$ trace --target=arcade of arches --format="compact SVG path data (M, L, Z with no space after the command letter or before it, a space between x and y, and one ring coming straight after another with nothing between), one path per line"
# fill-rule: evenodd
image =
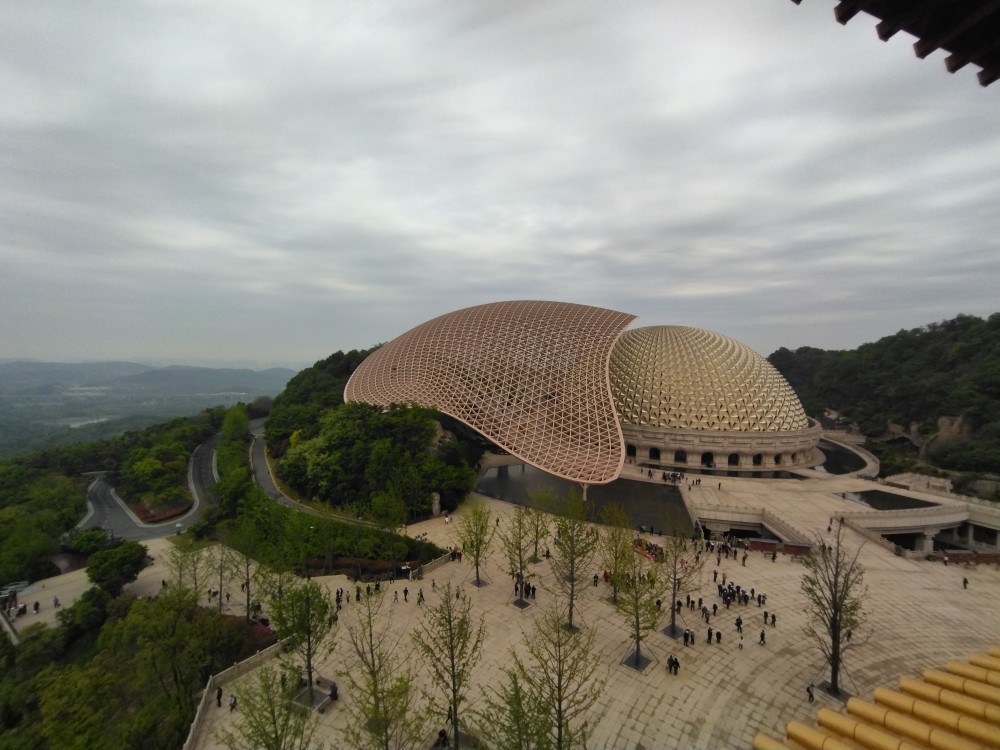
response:
M762 433L730 431L680 430L623 425L627 457L635 463L671 469L720 469L730 471L754 471L812 467L823 461L817 447L821 427L812 420L809 428L781 433Z

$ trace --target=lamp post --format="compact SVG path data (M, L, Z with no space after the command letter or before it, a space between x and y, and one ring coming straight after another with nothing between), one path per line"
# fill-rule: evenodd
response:
M306 546L305 561L304 568L305 566L306 585L305 590L305 628L307 663L307 673L309 693L310 709L312 709L314 697L313 686L312 641L311 596L311 578L308 563L308 547L312 540L313 534L315 527L311 525L309 528L309 533Z

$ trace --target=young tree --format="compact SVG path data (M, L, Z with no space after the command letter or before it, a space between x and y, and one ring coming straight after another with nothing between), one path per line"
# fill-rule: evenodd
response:
M574 607L578 588L582 577L592 564L597 550L599 538L595 529L587 520L588 506L577 492L569 491L559 503L557 515L554 522L556 530L555 550L551 559L551 564L557 587L567 596L567 627L574 629Z
M264 666L257 670L248 683L235 691L238 699L239 711L232 728L221 730L216 738L230 750L310 750L315 747L312 743L318 725L319 717L307 708L292 701L282 688L279 672L272 667Z
M529 550L530 518L528 510L522 506L516 506L514 513L506 523L497 528L497 535L504 555L510 567L511 576L521 584L517 586L518 597L516 601L517 606L522 608L528 605L524 599L524 585L531 576L527 570Z
M387 617L383 615L384 595L384 591L362 596L361 602L351 608L352 622L346 626L348 637L360 664L351 666L342 673L356 699L347 706L354 719L346 733L351 747L384 750L408 750L420 747L425 738L426 715L417 711L414 705L416 692L412 666L399 647L399 640L392 635Z
M227 573L239 582L245 605L245 619L250 622L263 591L258 591L258 587L268 578L268 568L258 562L246 550L252 549L257 536L251 524L229 525L220 530L220 537L229 550L227 557Z
M528 491L529 499L527 520L532 549L530 562L535 563L540 562L539 545L542 539L548 535L550 529L549 516L559 505L560 499L556 491L550 488L541 488Z
M413 640L427 667L434 682L445 695L448 714L451 718L454 747L459 748L461 743L460 722L460 710L467 694L471 672L482 657L482 645L485 635L485 628L481 617L478 623L474 623L470 614L471 605L469 599L459 600L452 596L451 584L447 584L439 589L441 598L440 603L429 610L413 635ZM442 706L432 699L433 710L443 713Z
M537 711L538 705L522 681L516 669L505 669L506 678L497 688L489 687L482 709L476 712L474 724L477 734L494 750L535 750L546 747L544 734Z
M193 590L199 598L206 588L212 574L214 566L213 555L203 544L197 542L185 535L178 535L175 543L166 554L165 563L171 585Z
M584 747L601 715L592 711L606 681L594 677L594 632L574 632L564 628L564 613L557 607L550 607L536 619L532 632L524 634L524 646L511 650L512 667L505 669L506 681L488 697L478 726L491 747L514 748L551 748L555 750ZM526 651L527 661L521 658Z
M625 619L635 645L632 666L637 669L642 668L641 642L645 635L656 627L661 615L662 600L666 594L668 584L662 575L660 567L638 552L634 552L624 563L620 583L620 595L615 607Z
M609 571L612 590L612 602L617 605L618 600L619 582L623 576L625 567L634 555L633 543L635 537L627 515L621 505L608 505L601 511L600 554L605 570Z
M484 585L480 575L480 568L488 553L494 539L497 527L493 523L487 506L480 499L470 500L466 507L466 512L459 515L457 520L458 530L458 539L462 546L463 554L468 556L474 565L476 573L475 586L480 587Z
M697 560L693 545L689 547L688 543L685 539L675 536L666 536L663 541L661 562L665 578L670 590L670 622L668 636L677 637L681 630L676 624L676 602L681 594L697 589L701 581L704 560Z
M868 613L863 608L869 592L864 582L864 569L858 559L862 547L852 552L843 546L843 525L837 527L833 545L827 547L821 536L817 538L819 552L815 549L804 561L806 570L801 581L801 588L807 599L806 610L808 617L804 630L818 645L830 667L830 694L840 695L839 675L844 654L852 648L867 641L866 636L856 640L846 635L862 628L867 623Z
M335 608L328 591L311 580L300 581L284 588L282 595L271 600L270 606L276 631L280 637L289 639L287 647L300 657L305 668L311 706L314 694L314 662L326 650L335 624L334 614Z

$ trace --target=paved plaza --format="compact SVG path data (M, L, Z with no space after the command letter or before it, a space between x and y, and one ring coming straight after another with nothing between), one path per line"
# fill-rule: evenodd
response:
M642 674L620 663L632 650L625 624L608 601L609 586L583 586L577 606L577 623L596 632L595 676L607 682L595 713L601 715L589 747L619 749L750 747L758 730L780 737L791 718L810 722L820 707L840 708L842 704L818 690L815 705L807 704L805 687L829 677L821 654L803 635L803 598L799 586L804 568L795 558L751 553L744 568L737 559L723 560L718 570L731 581L767 594L767 606L722 606L711 579L716 557L708 555L699 595L720 607L710 626L723 632L721 644L706 645L706 623L694 612L684 609L678 622L699 634L690 648L654 630L643 645L653 664ZM877 686L895 687L899 677L1000 644L1000 571L994 566L971 568L899 557L845 528L847 545L864 545L861 555L870 592L872 640L848 655L841 683L849 693L868 699ZM474 569L468 560L446 563L420 581L394 583L401 603L393 605L387 597L386 614L409 651L408 634L424 613L415 600L420 587L431 605L437 600L431 584L460 586L486 627L486 642L470 696L473 708L486 685L498 685L511 648L523 643L535 614L554 599L552 573L546 561L531 566L538 598L523 612L513 605L514 588L496 549L483 569L491 584L479 590L473 585ZM683 490L691 504L764 507L801 530L825 535L829 518L859 507L839 494L874 487L869 480L828 477L802 480L721 479ZM341 700L322 716L320 736L333 747L343 747L341 731L349 719L345 707L353 698L340 673L354 664L343 623L351 619L353 603L346 606L332 652L320 663L320 673L338 680ZM200 750L222 748L214 733L239 716L212 704L194 747ZM457 544L458 525L436 518L408 527L409 535L426 534L428 539L446 548ZM158 542L151 552L157 561L129 588L138 594L154 595L163 576ZM61 590L64 606L76 599L69 586L56 582L65 576L45 582L44 597ZM342 575L315 579L333 591L341 587L353 591L354 584ZM764 608L777 614L776 627L766 627L766 646L758 645ZM515 506L483 497L492 513L505 518ZM740 652L734 622L737 616L744 618L744 648ZM669 675L665 664L671 653L681 661L678 676ZM402 603L403 586L410 588L409 603ZM224 685L226 700L235 684Z

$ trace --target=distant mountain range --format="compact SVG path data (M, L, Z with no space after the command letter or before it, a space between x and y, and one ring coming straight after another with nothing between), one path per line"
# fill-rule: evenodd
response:
M172 417L193 415L204 409L279 395L297 371L285 368L259 370L178 366L156 367L130 362L101 362L65 363L0 360L0 457L79 440L97 439L146 426Z
M81 396L87 392L102 389L131 392L152 391L159 395L208 395L218 393L242 393L252 397L278 394L296 371L285 368L273 368L261 371L243 369L172 366L156 368L131 362L58 363L22 361L0 362L0 396L30 393L51 395L64 394Z

